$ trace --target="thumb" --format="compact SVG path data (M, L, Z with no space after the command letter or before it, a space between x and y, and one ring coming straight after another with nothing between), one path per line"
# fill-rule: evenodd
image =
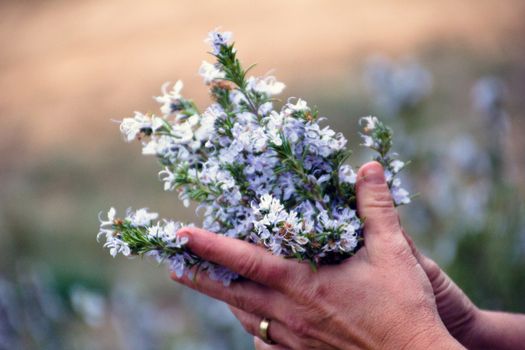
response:
M404 238L399 222L399 218L389 189L385 179L383 167L377 162L369 162L361 167L358 172L356 188L357 206L359 215L364 221L364 236L366 249L370 257L381 256L390 251L399 252L399 248L408 248L408 244Z

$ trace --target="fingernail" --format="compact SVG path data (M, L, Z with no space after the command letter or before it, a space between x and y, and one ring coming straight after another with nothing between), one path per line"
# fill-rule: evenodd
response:
M375 184L381 184L385 182L384 172L383 169L379 163L375 163L368 165L363 171L363 178L366 183Z
M190 237L190 234L187 227L183 227L176 232L176 236L182 239L186 238L188 241Z

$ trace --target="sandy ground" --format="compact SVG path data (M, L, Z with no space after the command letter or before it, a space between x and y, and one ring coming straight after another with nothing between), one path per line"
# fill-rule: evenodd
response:
M513 53L519 36L525 5L523 1L287 1L137 1L117 0L67 1L50 1L0 2L0 86L0 147L12 149L21 133L25 138L26 151L44 152L58 145L82 144L94 148L98 142L86 142L107 136L104 126L109 119L128 115L131 108L146 110L156 108L149 96L156 93L162 81L180 78L186 82L187 94L204 101L206 93L196 72L201 60L206 58L206 47L202 40L207 31L218 25L234 32L245 62L260 62L259 73L274 68L282 80L308 84L317 78L337 75L357 58L378 50L395 55L410 52L426 45L444 41L462 46L484 55L497 54L503 50Z

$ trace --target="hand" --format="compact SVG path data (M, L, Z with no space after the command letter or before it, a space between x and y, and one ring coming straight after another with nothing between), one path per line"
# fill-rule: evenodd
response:
M468 349L521 349L525 341L525 315L483 310L479 309L463 292L440 268L435 262L419 253L409 235L404 234L412 250L414 255L427 274L433 288L440 317L452 336Z
M255 350L290 350L289 348L279 345L270 345L265 343L260 339L256 337L254 337L254 344Z
M442 321L452 336L467 348L472 348L475 344L475 336L479 327L479 320L481 311L476 306L440 267L431 259L419 252L412 239L402 230L411 248L414 255L425 272L432 286L438 311ZM256 350L278 350L278 347L267 345L255 336L254 343Z
M353 257L338 265L322 266L315 272L306 264L277 257L254 245L194 228L186 228L178 234L189 236L188 246L195 254L231 269L246 278L227 287L201 274L196 282L187 277L178 278L174 273L172 278L190 287L233 306L232 310L248 332L258 337L259 323L263 317L270 319L270 337L282 347L293 349L318 349L381 348L412 349L435 347L444 348L460 348L459 344L450 336L439 317L431 284L404 237L381 166L374 162L363 166L359 171L357 184L358 208L361 216L365 218L365 246Z
M405 237L411 248L414 255L425 272L432 286L438 311L442 321L452 336L468 349L473 348L476 340L476 334L479 327L479 320L481 311L477 308L465 294L443 270L434 261L420 253L417 249L411 238L403 231Z

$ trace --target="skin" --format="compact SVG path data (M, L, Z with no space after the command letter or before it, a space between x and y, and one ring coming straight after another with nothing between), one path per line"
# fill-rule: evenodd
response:
M423 255L417 250L410 237L405 235L414 255L424 270L433 288L439 315L450 333L468 349L506 349L510 350L522 348L525 341L525 315L485 310L478 309L455 283L441 269L434 261ZM279 345L269 345L254 336L255 350L281 350L290 349ZM238 313L235 309L233 313Z
M433 289L439 314L451 335L469 349L495 349L506 350L522 349L525 342L525 315L506 313L478 309L463 292L441 268L432 260L418 252L411 238L405 234L407 241L411 247L414 255L425 271ZM256 346L256 349L264 348Z
M195 254L231 269L245 278L226 287L200 273L196 281L185 276L179 278L173 273L173 279L193 289L230 304L234 314L249 333L258 336L260 320L265 317L271 320L269 335L277 344L270 346L256 341L258 349L381 349L459 349L464 348L450 334L442 320L436 304L436 295L433 285L421 263L427 263L410 244L403 231L380 165L372 161L359 170L357 185L357 202L360 216L366 218L364 235L365 245L355 256L338 265L322 266L315 272L306 264L274 256L264 250L251 244L194 228L183 229L178 233L189 238L188 246ZM449 328L461 333L462 323L458 321ZM435 285L442 285L441 275L437 274ZM451 310L449 319L457 319Z

